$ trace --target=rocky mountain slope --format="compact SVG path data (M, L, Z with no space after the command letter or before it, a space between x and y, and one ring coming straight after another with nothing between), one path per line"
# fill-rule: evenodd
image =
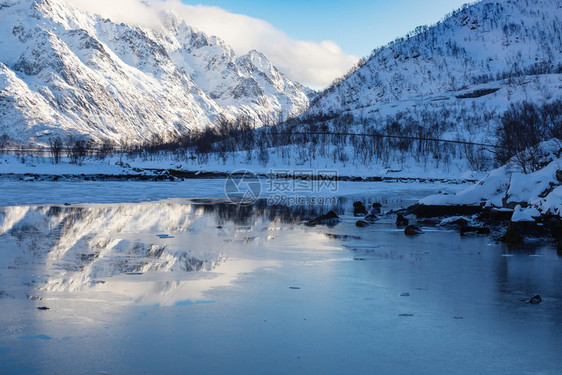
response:
M172 13L158 14L164 26L157 30L117 23L82 11L64 0L0 0L0 135L5 134L16 140L43 143L53 134L83 134L97 140L108 138L112 140L133 142L151 138L155 135L168 139L192 129L212 126L220 114L230 118L245 116L253 120L256 126L274 123L299 114L308 107L312 91L288 79L271 64L265 56L254 50L239 58L222 40L192 29Z
M386 47L375 50L364 65L320 95L302 117L307 118L319 117L329 118L353 115L353 121L334 122L336 129L351 123L358 126L370 126L381 129L393 123L410 130L418 126L431 128L431 135L452 139L460 138L475 141L483 141L492 137L501 113L512 103L526 100L541 104L558 98L562 95L562 35L561 30L562 0L484 0L455 12L442 22L432 27L420 27L405 38L400 38Z

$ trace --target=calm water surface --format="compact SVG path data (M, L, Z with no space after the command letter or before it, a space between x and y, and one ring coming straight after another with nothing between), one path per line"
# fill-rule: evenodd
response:
M426 234L413 238L396 229L391 216L367 228L357 228L351 213L354 196L340 199L334 208L344 219L335 227L301 225L302 221L328 211L321 207L272 207L261 201L250 207L240 207L216 200L171 200L145 203L24 206L0 207L0 373L123 374L139 373L256 374L491 373L524 373L553 374L562 373L562 259L550 243L511 248L485 237L461 238L456 231L426 227ZM427 191L390 191L362 197L369 202L382 201L384 210L410 204ZM520 300L540 293L544 302L534 306Z

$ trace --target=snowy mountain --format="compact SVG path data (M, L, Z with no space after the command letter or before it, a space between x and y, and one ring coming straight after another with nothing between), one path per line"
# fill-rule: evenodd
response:
M44 142L54 133L84 134L96 139L108 138L117 141L137 141L157 135L165 139L184 133L189 129L211 126L220 114L230 118L245 116L253 120L257 126L274 123L299 114L307 108L312 91L290 80L277 70L265 56L254 50L239 58L222 40L192 29L171 12L159 14L164 26L157 30L117 23L82 11L64 0L0 0L0 133L20 141Z
M430 129L430 136L452 139L460 138L475 141L484 141L492 137L500 115L511 103L527 100L538 104L560 98L562 91L562 38L561 34L562 0L485 0L470 6L464 7L433 27L419 27L411 34L375 51L364 64L344 79L338 81L315 100L303 118L331 118L346 115L355 121L337 121L332 124L338 129L351 122L356 126L372 127L376 130L390 131L391 125L400 125L402 135L419 126Z

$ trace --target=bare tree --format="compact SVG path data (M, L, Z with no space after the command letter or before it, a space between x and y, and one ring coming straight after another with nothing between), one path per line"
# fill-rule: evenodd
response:
M111 140L107 139L105 140L104 140L100 146L97 151L97 156L99 160L104 160L106 156L107 156L114 152L115 148L115 146Z
M58 136L49 139L49 150L51 154L52 158L54 164L59 164L60 160L64 146L62 139Z
M84 138L77 138L71 137L67 143L67 150L70 157L71 163L81 166L88 155L91 148L91 142Z
M496 159L501 164L505 164L514 156L523 173L531 173L539 168L540 143L548 138L550 134L541 115L539 107L532 103L524 102L517 105L512 104L509 110L505 112L501 119L501 124L496 133L498 140L498 149L496 153Z

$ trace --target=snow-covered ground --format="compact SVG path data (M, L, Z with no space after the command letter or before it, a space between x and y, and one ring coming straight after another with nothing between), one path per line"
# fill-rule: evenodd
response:
M225 160L217 154L211 154L204 160L190 154L163 153L159 155L130 156L126 154L110 156L103 160L99 160L94 157L87 158L82 165L71 164L68 158L63 158L59 164L52 164L52 157L40 157L28 156L23 163L21 157L13 155L0 155L0 175L12 174L63 175L140 175L152 172L133 170L136 169L169 169L196 172L216 172L227 174L240 170L248 170L258 174L266 174L270 173L281 174L303 171L331 171L342 177L369 177L460 180L478 180L484 176L484 172L470 170L466 160L451 158L447 164L442 161L436 161L429 158L414 158L410 156L404 156L398 151L394 151L387 162L375 160L368 162L353 159L353 147L348 147L344 150L348 161L335 160L331 152L331 146L327 146L326 155L311 155L303 145L267 149L268 159L264 164L258 159L259 150L254 150L249 155L247 151L228 153Z

